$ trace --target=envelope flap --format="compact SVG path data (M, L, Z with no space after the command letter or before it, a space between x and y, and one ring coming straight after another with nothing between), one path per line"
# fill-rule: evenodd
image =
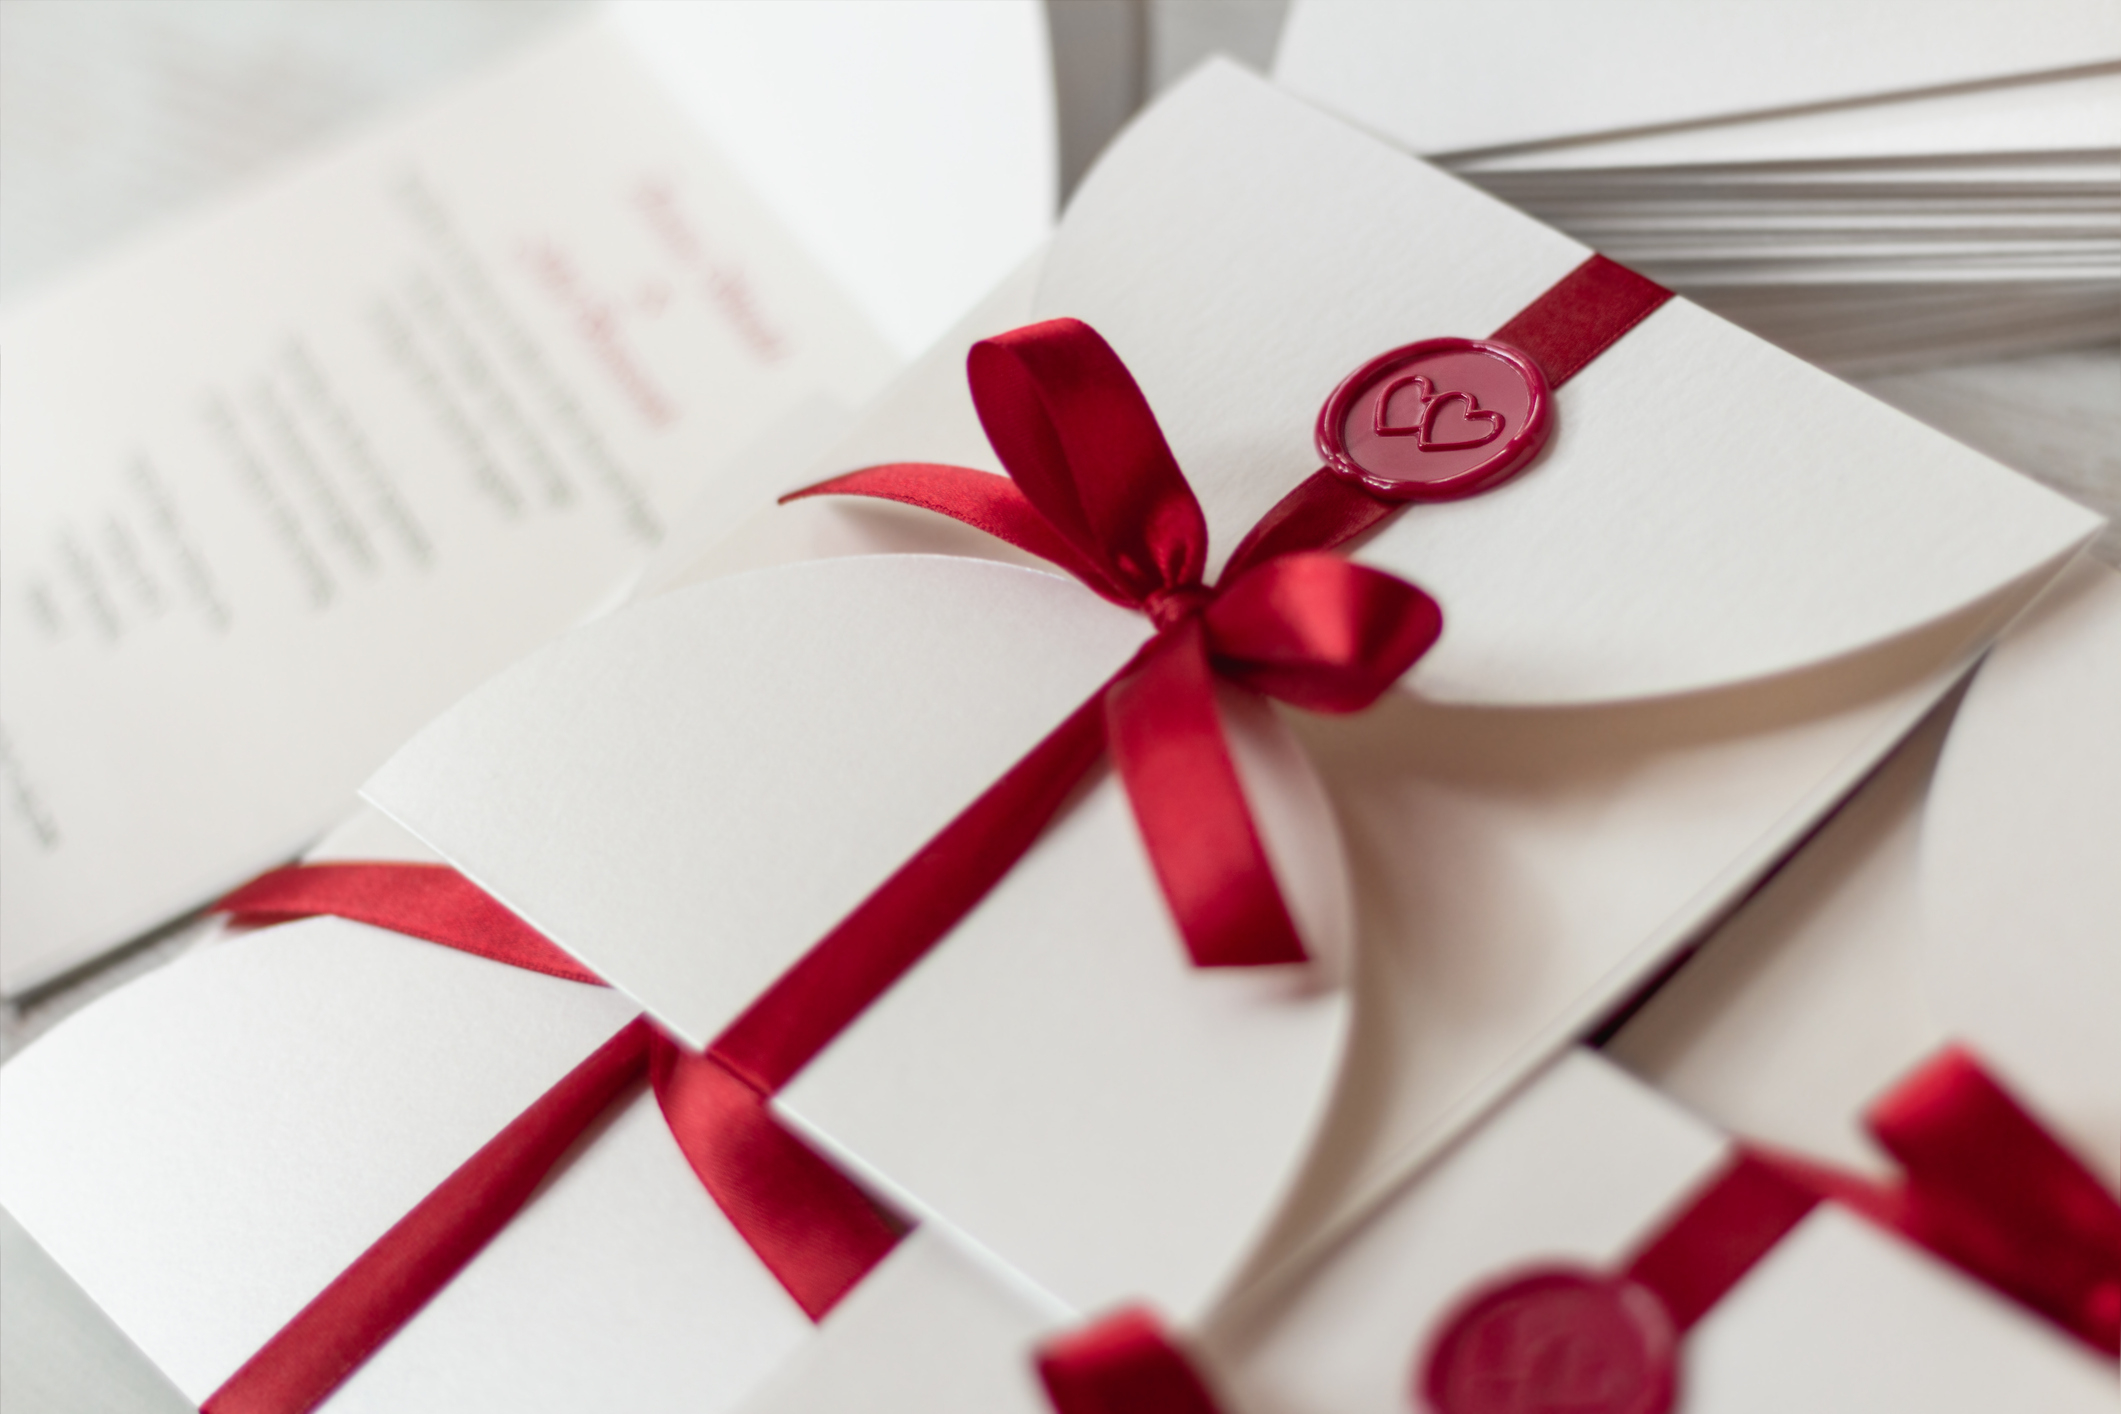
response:
M191 1399L204 1398L435 1185L635 1014L622 997L327 917L235 938L141 979L68 1020L0 1070L0 1200Z
M1512 483L1464 502L1405 509L1358 556L1423 584L1445 607L1446 634L1409 678L1426 695L1476 703L1561 703L1633 698L1743 681L1842 655L1938 618L2057 557L2093 532L2096 517L1684 301L1673 300L1558 390L1549 449ZM1037 309L1090 321L1128 361L1208 511L1213 542L1224 555L1271 504L1319 464L1310 440L1318 408L1341 379L1378 352L1425 337L1488 335L1590 253L1586 248L1223 63L1199 72L1115 145L1078 194L1047 258Z
M367 797L689 1041L703 1046L786 968L1119 668L1148 635L1147 623L1050 574L971 559L898 555L841 559L761 571L678 590L586 627L516 665L421 731L363 790Z

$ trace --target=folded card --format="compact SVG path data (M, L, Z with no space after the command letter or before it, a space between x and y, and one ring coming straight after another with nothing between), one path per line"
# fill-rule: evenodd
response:
M799 409L853 407L1040 237L1051 198L1043 32L1034 6L761 15L751 6L635 7L566 28L444 96L9 312L0 414L6 561L1 843L9 885L0 909L0 990L31 988L296 852L346 811L353 786L418 724L474 682L609 601L680 515L731 515L759 493L729 461ZM938 153L932 104L973 101L991 115L975 139ZM914 64L879 73L897 49L872 40L877 26L923 40ZM919 173L898 200L842 206L893 173ZM877 117L875 90L914 79L921 99ZM732 112L732 97L793 72L773 98ZM740 64L747 82L697 87ZM850 257L844 232L859 223L867 249ZM865 180L836 175L859 156Z
M1189 972L1114 792L1094 788L965 921L793 1078L779 1111L909 1209L938 1215L1070 1307L1144 1294L1183 1318L1203 1313L1240 1280L1306 1153L1316 1158L1278 1243L1356 1213L1698 936L1879 759L2001 623L2095 528L2096 519L1679 300L1624 332L1552 396L1553 438L1527 471L1481 497L1410 508L1360 543L1355 559L1423 586L1443 605L1444 635L1372 712L1295 721L1334 797L1360 896L1359 1022L1322 1148L1311 1146L1341 1037L1330 987ZM369 798L689 1040L707 1043L1134 652L1150 628L1068 580L977 559L997 545L957 526L932 540L913 512L807 502L765 513L685 583L517 665L431 725L367 786ZM1043 316L1086 319L1127 363L1203 507L1211 569L1312 466L1317 408L1352 369L1411 339L1492 331L1584 263L1588 251L1227 65L1201 72L1135 125L1086 182L1043 261L997 292L955 345ZM993 468L952 352L938 349L819 462L818 474L908 458ZM1307 867L1264 803L1268 779L1306 796L1309 770L1269 733L1246 775L1276 867L1315 943L1328 910L1301 906ZM717 578L723 569L916 545L959 552L803 562Z
M202 1402L409 1209L552 1084L628 1023L637 1010L621 996L332 917L224 936L73 1015L0 1071L0 1202L191 1400ZM644 1086L623 1098L537 1196L437 1298L338 1389L330 1410L502 1411L664 1407L728 1408L805 1338L812 1325L702 1190ZM372 812L334 833L309 858L432 858Z
M1280 41L1274 73L1293 89L1425 153L1458 153L1668 127L2074 70L2121 59L2121 18L2096 0L2046 0L2017 12L1966 0L1931 6L1918 26L1898 4L1802 0L1730 0L1708 7L1677 0L1624 0L1592 9L1561 0L1488 0L1470 6L1435 0L1297 0ZM1492 64L1468 60L1493 52Z
M1213 1322L1188 1342L1222 1410L1266 1414L1456 1414L1457 1410L1672 1409L1688 1414L1795 1409L1880 1414L2020 1408L2085 1412L2113 1407L2112 1375L2096 1355L2057 1329L1919 1248L1831 1201L1802 1216L1685 1331L1671 1359L1678 1399L1660 1404L1622 1351L1598 1345L1583 1325L1531 1311L1487 1331L1485 1383L1466 1402L1437 1405L1431 1355L1479 1296L1533 1269L1618 1270L1701 1198L1733 1160L1730 1140L1589 1051L1571 1051L1304 1277ZM830 1409L854 1414L1046 1412L1031 1357L1052 1334L1036 1307L986 1268L929 1257L883 1301L854 1296L743 1406L744 1414Z
M2087 558L2065 575L1989 655L1961 702L1945 706L1611 1041L1610 1054L1648 1080L1733 1129L1870 1167L1882 1158L1855 1121L1863 1102L1889 1077L1949 1038L1969 1044L2043 1111L2093 1170L2121 1183L2121 1034L2112 1022L2121 987L2121 896L2112 862L2121 848L2121 749L2111 728L2121 704L2121 575Z

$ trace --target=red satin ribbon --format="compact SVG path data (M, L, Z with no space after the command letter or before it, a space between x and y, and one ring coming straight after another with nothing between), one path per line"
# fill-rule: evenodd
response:
M1865 1116L1871 1131L1903 1167L1899 1182L1883 1183L1792 1155L1761 1149L1745 1149L1627 1264L1625 1275L1659 1295L1679 1331L1692 1325L1820 1201L1837 1201L2030 1308L2109 1357L2121 1356L2121 1201L1960 1046L1937 1053L1891 1089Z
M1220 1414L1220 1408L1197 1367L1146 1308L1128 1307L1043 1344L1035 1356L1036 1369L1052 1406L1060 1414Z
M776 1122L762 1093L711 1054L692 1054L637 1017L457 1169L304 1308L204 1403L205 1414L300 1414L318 1404L443 1288L513 1216L598 1117L646 1077L677 1145L719 1208L806 1314L819 1320L893 1248L907 1227ZM408 863L327 863L278 869L239 888L218 905L238 923L262 925L328 914L382 927L512 965L595 985L603 983L451 868Z
M1962 1047L1950 1045L1887 1091L1866 1115L1867 1127L1902 1167L1898 1182L1881 1183L1793 1155L1758 1149L1745 1153L1630 1264L1629 1274L1659 1293L1682 1330L1697 1318L1818 1201L1836 1200L2029 1308L2109 1357L2121 1357L2121 1201Z

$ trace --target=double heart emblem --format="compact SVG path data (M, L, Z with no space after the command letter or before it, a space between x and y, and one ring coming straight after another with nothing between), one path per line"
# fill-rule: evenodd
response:
M1505 419L1501 413L1480 408L1472 394L1458 391L1436 392L1430 379L1416 372L1389 381L1378 395L1373 408L1372 429L1379 436L1413 436L1420 451L1452 451L1478 448L1502 435ZM1419 399L1418 409L1412 421L1397 424L1390 420L1389 407L1396 393L1411 386Z

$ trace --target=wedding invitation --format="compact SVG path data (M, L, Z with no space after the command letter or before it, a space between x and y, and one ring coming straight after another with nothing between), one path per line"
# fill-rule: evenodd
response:
M1315 983L1275 1000L1243 979L1188 973L1107 785L1083 799L966 920L797 1073L775 1103L808 1136L905 1208L946 1221L1075 1309L1146 1295L1184 1319L1357 1215L1705 931L1882 757L2096 524L2094 518L1678 300L1635 326L1556 394L1557 437L1529 472L1482 497L1407 509L1354 552L1436 595L1445 629L1397 691L1356 717L1294 720L1340 817L1365 945L1333 1111L1318 1117L1337 1032L1321 1021L1302 1064L1233 1062L1220 1045L1265 1057L1322 1011ZM691 1042L704 1045L1134 650L1125 614L958 525L815 499L765 512L673 589L516 666L429 726L367 786L368 797ZM1137 124L1087 180L1049 250L858 420L812 475L907 459L995 469L957 367L967 344L1043 317L1085 318L1125 360L1204 507L1211 565L1312 466L1315 411L1337 381L1381 350L1427 335L1493 330L1586 258L1587 251L1230 67L1210 66Z
M1603 1262L1650 1232L1729 1152L1721 1134L1572 1044L1698 944L1865 779L2097 530L2096 518L1679 299L1654 304L1550 388L1546 448L1479 496L1402 508L1337 558L1286 554L1218 582L1242 536L1318 465L1319 406L1354 385L1376 438L1474 443L1500 403L1424 374L1343 382L1391 349L1506 329L1596 263L1587 249L1229 65L1211 65L1165 97L1092 172L1054 239L801 469L775 464L778 491L886 461L1046 475L1098 436L1032 400L1075 385L1021 372L1060 346L1144 459L1151 431L1184 482L1160 506L1189 565L1145 593L1085 587L1133 569L995 520L1003 539L909 506L817 498L760 510L719 547L653 568L633 602L521 658L418 731L363 791L419 843L367 819L316 856L444 859L612 986L599 990L328 917L231 935L69 1020L0 1074L0 1198L194 1398L212 1391L569 1067L649 1014L914 1226L815 1329L696 1181L641 1091L621 1100L507 1226L332 1397L339 1407L560 1408L682 1397L711 1409L1003 1407L1036 1396L1032 1342L1129 1301L1197 1333L1209 1369L1288 1408L1405 1407L1416 1355L1453 1299L1532 1255ZM1951 1331L1949 1359L1867 1407L1916 1408L1933 1388L1994 1404L1996 1368L2060 1409L2105 1392L2095 1361L1921 1253L1822 1210L1688 1338L1688 1378L1802 1407L1868 1350ZM1191 634L1224 633L1203 694L1258 851L1296 953L1203 967L1134 781L1099 763L1137 669ZM1369 704L1311 698L1232 652L1245 614L1297 638L1299 575L1329 575L1431 618ZM1023 849L909 956L819 968L873 911L992 843L950 832L1060 742L1082 758L1046 784ZM1125 407L1086 327L1140 395ZM896 948L918 910L866 935ZM886 973L850 1006L851 971Z

